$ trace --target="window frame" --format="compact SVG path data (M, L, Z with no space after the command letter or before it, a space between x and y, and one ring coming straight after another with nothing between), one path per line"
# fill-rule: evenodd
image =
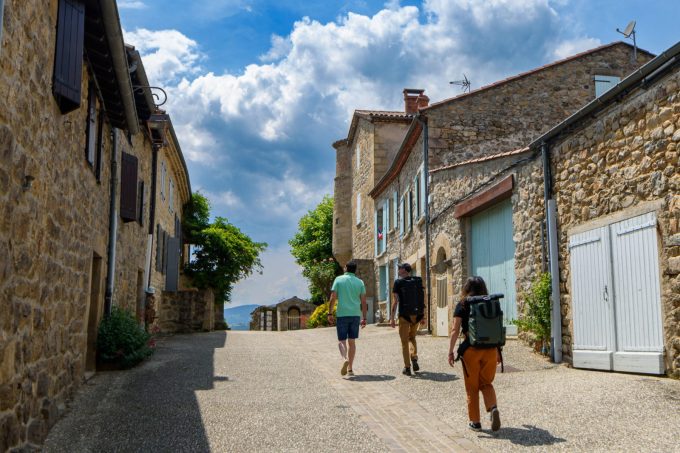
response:
M85 155L86 161L95 172L96 173L97 164L96 159L98 139L97 134L99 127L97 104L97 96L94 81L90 77L88 91L88 99L86 121L86 132Z
M610 90L620 82L621 78L617 76L599 74L595 74L593 77L595 98L599 98ZM602 88L605 83L609 87L605 89Z
M361 201L362 197L361 196L361 192L357 193L356 206L356 215L355 224L360 226L361 222Z

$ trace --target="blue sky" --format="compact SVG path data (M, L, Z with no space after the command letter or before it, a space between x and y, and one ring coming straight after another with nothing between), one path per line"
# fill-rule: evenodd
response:
M264 272L236 285L232 305L273 303L291 296L307 297L306 286L286 244L295 232L299 218L333 190L334 152L331 143L346 136L352 112L356 108L402 110L402 88L424 88L433 103L460 93L460 89L447 83L466 74L475 88L593 47L624 38L614 30L635 18L638 46L657 54L680 40L677 25L680 12L679 1L515 0L338 1L266 0L117 0L126 41L139 49L152 84L164 87L170 96L166 108L172 116L189 168L193 189L202 191L211 200L214 214L226 217L255 240L270 243L263 257Z

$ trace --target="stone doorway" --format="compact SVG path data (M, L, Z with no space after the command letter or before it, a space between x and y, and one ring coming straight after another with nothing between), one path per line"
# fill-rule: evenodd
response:
M101 294L102 258L94 252L91 267L90 290L90 295L88 311L87 338L85 368L87 372L94 372L96 369L96 344L99 316L99 310L101 299Z

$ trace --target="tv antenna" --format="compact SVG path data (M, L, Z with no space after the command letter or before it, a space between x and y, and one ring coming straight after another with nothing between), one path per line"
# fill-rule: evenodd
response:
M625 38L632 39L633 43L633 62L637 65L637 58L636 33L635 31L636 21L632 20L626 27L622 32L619 28L616 28L616 31L622 34Z
M457 85L462 87L462 91L465 92L469 93L471 89L471 83L464 73L463 75L465 79L461 80L453 81L448 82L453 85Z

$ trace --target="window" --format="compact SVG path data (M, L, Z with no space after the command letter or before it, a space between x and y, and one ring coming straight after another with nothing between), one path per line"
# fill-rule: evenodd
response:
M418 204L419 216L424 216L426 208L427 201L426 196L426 188L427 176L424 172L424 164L420 168L419 195L419 202Z
M166 165L164 161L161 162L160 181L160 189L161 199L164 200L165 198L165 183Z
M86 143L85 156L87 161L94 170L96 167L96 150L98 142L97 131L98 133L99 126L97 118L97 99L94 81L90 80L88 94L88 104L86 128Z
M379 266L379 301L383 301L387 300L388 292L388 288L389 282L387 276L387 269L388 271L387 265L382 265L384 266Z
M358 226L361 222L361 193L357 193L356 212L356 223Z
M140 179L138 190L138 199L137 203L138 209L138 215L137 220L140 226L143 226L144 208L144 181Z
M137 206L138 198L137 192L138 188L138 160L136 156L122 152L121 171L120 207L120 215L124 222L134 221L138 219L138 210Z
M619 77L614 76L594 75L595 91L595 97L600 97L601 96L612 88L619 83L620 79Z
M400 200L400 236L404 234L406 230L406 197L402 196Z
M415 217L416 219L420 218L421 214L420 208L422 195L421 192L421 183L420 185L421 178L421 174L422 173L418 172L414 180L415 200Z
M386 233L385 228L386 223L384 222L385 218L385 210L383 206L375 213L375 244L376 256L381 255L385 250L385 241Z
M413 224L413 191L411 190L410 189L407 195L407 207L408 231L411 231Z
M388 206L388 224L387 228L391 231L395 229L397 225L396 212L397 214L397 194L398 193L394 192L393 197L387 201Z
M81 99L81 89L83 58L85 11L84 1L78 0L59 0L57 22L55 56L53 74L53 83L52 87L53 95L62 113L67 113L80 107Z
M169 197L168 195L169 203L169 210L170 212L174 212L174 184L173 182L170 178L168 181L168 185Z
M360 159L361 149L359 145L357 145L355 149L356 159L356 169L357 173L359 171L360 163Z
M102 181L101 180L102 159L103 145L103 137L104 119L104 115L98 115L97 135L96 156L95 175L98 182Z

